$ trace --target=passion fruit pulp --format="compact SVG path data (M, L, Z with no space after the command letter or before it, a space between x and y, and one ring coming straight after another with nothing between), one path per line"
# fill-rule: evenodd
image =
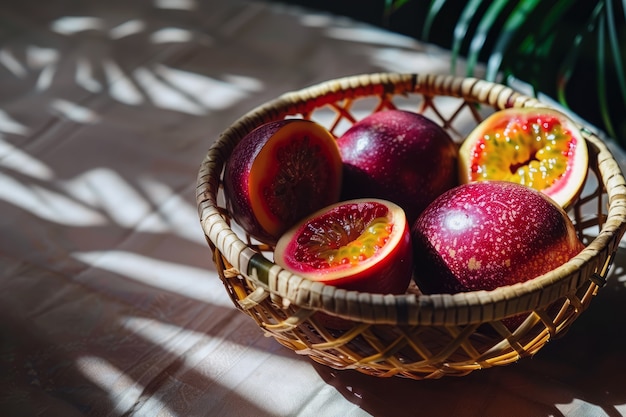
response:
M341 157L334 136L322 126L312 121L299 119L288 119L263 124L245 136L235 147L225 167L224 186L227 208L235 221L251 236L266 243L274 244L283 233L300 219L323 207L338 201L341 189L342 167Z
M412 278L412 255L409 226L403 210L395 204L385 200L373 199L357 199L337 203L318 211L297 224L289 230L279 239L274 252L275 262L287 270L302 277L344 289L378 293L404 294Z
M500 180L518 183L542 192L550 197L564 208L568 207L579 195L585 180L588 168L588 151L586 142L577 126L564 113L548 108L509 108L494 113L478 125L463 142L459 151L459 175L460 183L487 180Z

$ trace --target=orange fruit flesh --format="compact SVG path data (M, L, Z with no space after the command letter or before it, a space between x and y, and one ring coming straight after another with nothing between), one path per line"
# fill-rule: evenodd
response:
M392 231L392 227L387 218L382 218L378 217L371 221L357 238L337 247L325 247L314 241L309 241L310 243L303 245L304 252L311 255L303 255L302 259L317 268L326 268L349 264L354 265L372 257L385 245ZM342 240L350 239L345 234L341 234Z
M400 238L395 221L396 215L385 204L377 201L351 200L337 205L329 209L324 209L303 221L300 226L294 227L283 236L277 246L276 251L284 255L281 262L299 273L314 276L316 280L326 280L353 274L368 268L374 264L383 260L381 256L382 252L391 250L389 245L395 245ZM281 243L286 243L285 247L281 248Z
M586 142L577 126L564 114L554 109L530 107L526 108L510 108L498 111L483 121L468 136L459 148L459 179L461 183L485 180L502 180L521 184L542 192L564 208L568 208L580 194L587 174L588 166L588 150Z
M251 198L252 209L259 223L266 231L275 236L279 236L286 228L302 217L326 205L337 201L339 197L341 172L342 162L334 137L320 126L309 123L290 123L281 128L266 144L257 156L250 170L249 185L249 195L257 195L261 193L259 198Z
M564 129L557 119L549 118L545 121L537 120L515 120L490 134L485 134L482 139L477 142L472 155L472 163L471 170L472 180L505 180L522 184L540 190L545 189L553 185L555 180L565 175L570 167L572 150L576 145L576 139Z

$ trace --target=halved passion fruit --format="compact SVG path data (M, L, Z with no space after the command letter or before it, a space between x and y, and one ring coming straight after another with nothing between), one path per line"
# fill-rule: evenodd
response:
M321 208L338 201L341 189L342 161L335 138L326 128L312 121L299 119L288 119L263 124L245 136L235 147L225 167L224 186L227 208L234 219L248 234L266 243L274 244L285 231L299 220Z
M390 293L397 294L404 293L408 288L412 275L412 251L410 239L410 230L403 209L393 203L378 199L355 199L341 202L320 210L297 224L280 238L274 251L275 263L300 276L344 289L386 294Z
M561 206L566 208L579 196L587 174L588 166L588 151L586 143L580 131L572 120L560 111L547 108L511 108L498 111L487 118L474 129L461 145L459 155L459 174L461 183L485 180L502 180L522 184L543 192L550 197Z

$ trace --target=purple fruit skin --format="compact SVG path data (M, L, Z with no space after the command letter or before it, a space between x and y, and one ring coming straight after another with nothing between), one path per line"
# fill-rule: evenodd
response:
M348 199L370 197L385 199L396 203L404 209L411 224L426 206L439 195L457 184L457 165L458 147L443 128L425 116L412 112L400 110L388 110L375 113L356 123L337 140L344 164L343 173L342 199Z
M498 181L485 181L462 185L447 191L424 210L412 227L412 235L415 263L415 279L421 291L428 294L439 293L453 293L480 290L491 290L501 286L523 282L549 271L566 262L583 249L571 222L563 210L541 193L518 184Z
M230 157L226 163L224 175L224 191L226 199L226 208L238 224L252 236L262 241L271 243L276 241L277 237L271 235L264 230L253 213L248 192L248 181L251 168L256 157L270 137L290 120L279 120L255 129L243 138L235 147Z

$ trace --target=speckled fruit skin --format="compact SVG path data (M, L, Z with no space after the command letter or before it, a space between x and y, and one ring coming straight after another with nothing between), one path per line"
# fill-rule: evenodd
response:
M584 247L577 237L573 224L564 211L550 198L539 192L515 183L496 181L485 181L462 185L448 191L436 199L420 216L412 227L416 281L421 291L428 294L437 293L453 293L478 290L491 290L501 286L524 282L558 267L580 252Z
M426 206L439 195L457 184L457 164L458 148L446 131L433 121L420 114L402 110L388 110L372 114L356 123L337 139L344 165L342 199L373 197L391 201L399 205L405 210L408 219L412 223Z
M263 242L273 245L286 230L302 218L325 206L338 201L341 189L342 161L334 136L322 126L310 120L296 119L287 119L271 122L261 125L249 133L235 146L225 166L223 185L227 209L235 221L251 236Z

